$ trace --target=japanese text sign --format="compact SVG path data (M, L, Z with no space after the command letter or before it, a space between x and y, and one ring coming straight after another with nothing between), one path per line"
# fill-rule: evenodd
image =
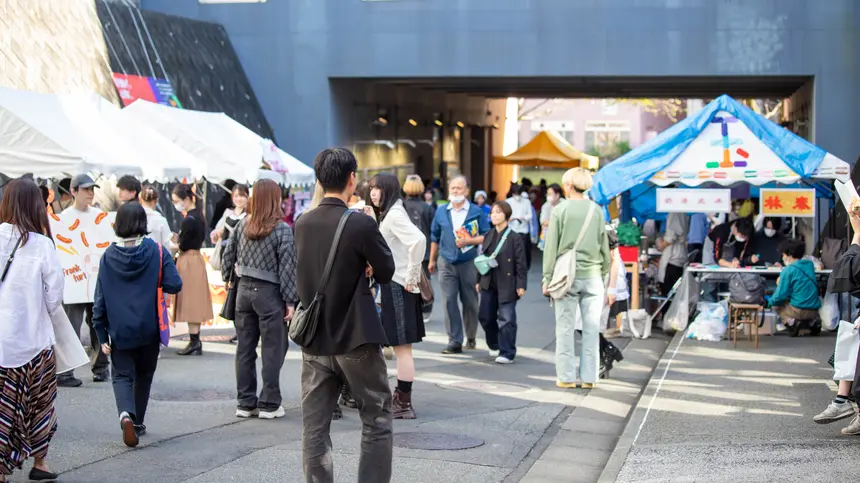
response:
M726 213L731 211L731 189L692 189L670 188L657 188L656 193L656 204L657 212L666 213Z
M760 190L760 197L761 213L768 216L815 217L815 204L816 198L814 189L763 189Z

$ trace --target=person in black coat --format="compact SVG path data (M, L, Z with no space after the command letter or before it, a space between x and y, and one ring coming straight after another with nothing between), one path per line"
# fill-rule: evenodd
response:
M404 206L411 220L421 231L425 235L427 242L423 265L423 270L426 278L430 280L431 276L429 269L429 261L431 241L431 234L430 233L433 220L436 211L434 206L430 206L423 201L422 196L425 191L425 187L419 176L415 175L409 175L402 189L406 195L404 202ZM433 304L432 300L423 304L422 309L423 317L425 324L429 321L432 312Z
M356 187L357 160L347 149L336 148L323 150L315 159L315 174L326 195L318 207L300 217L294 226L297 257L297 281L300 307L309 307L319 289L324 270L337 228L345 213L349 214L335 254L331 277L323 290L317 328L311 342L304 347L301 379L303 436L303 467L306 481L334 481L330 433L331 418L340 393L341 378L345 381L359 406L360 417L364 424L358 481L390 482L393 451L392 414L392 395L388 384L386 363L381 349L388 341L366 278L370 273L380 284L390 283L395 271L393 256L374 219L348 210L347 204Z
M526 248L523 239L510 231L508 223L513 211L508 202L500 201L493 205L490 216L493 227L487 234L481 248L481 254L494 258L497 265L486 274L481 276L477 287L480 293L479 320L485 332L490 355L495 358L495 363L506 364L512 363L516 354L516 342L517 322L516 303L525 294L527 283L527 273Z

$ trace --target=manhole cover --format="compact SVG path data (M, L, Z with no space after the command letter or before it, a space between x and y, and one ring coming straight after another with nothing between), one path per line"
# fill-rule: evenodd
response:
M394 445L403 448L435 451L440 450L463 450L482 446L485 442L480 439L458 434L407 432L394 434Z
M447 385L444 387L450 387L455 389L486 393L515 393L524 392L532 389L528 386L517 384L497 382L459 381Z
M151 396L151 399L160 401L171 402L198 402L230 400L235 399L235 393L230 391L206 390L192 390L185 389L181 390L172 390L154 391Z

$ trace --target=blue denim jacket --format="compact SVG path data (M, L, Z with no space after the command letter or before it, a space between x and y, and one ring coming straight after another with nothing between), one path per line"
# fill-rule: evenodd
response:
M452 264L458 264L472 261L478 256L478 246L474 246L464 253L456 245L451 215L447 204L439 206L434 217L431 228L431 242L440 244L440 255L448 262ZM470 203L468 213L464 225L477 220L479 236L485 235L490 229L488 216L477 205Z

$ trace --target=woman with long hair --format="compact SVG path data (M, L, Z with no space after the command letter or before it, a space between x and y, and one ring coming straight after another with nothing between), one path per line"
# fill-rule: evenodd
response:
M548 186L547 191L546 201L541 208L539 217L540 227L540 236L538 246L539 249L543 250L545 243L545 237L548 230L551 215L553 208L566 198L560 185L556 183L554 183Z
M56 363L53 349L54 333L50 314L62 308L64 276L53 242L45 206L38 187L32 180L16 179L4 186L0 212L0 315L0 401L0 482L5 482L15 469L20 469L25 460L32 457L35 462L29 476L30 480L55 480L58 476L50 472L46 462L49 445L57 427L54 403L57 393Z
M182 281L167 248L147 237L148 216L142 206L133 201L119 207L113 228L119 241L109 246L101 258L94 300L93 322L103 353L111 356L113 387L124 443L130 447L135 447L146 430L144 423L152 383L160 350L160 337L158 307L158 288L169 294L177 294L182 288Z
M179 184L173 189L172 198L175 209L185 215L180 227L180 233L175 237L180 250L176 263L177 269L183 282L183 290L177 294L174 306L174 322L187 322L191 342L184 348L177 355L202 355L203 351L200 336L201 323L211 320L214 317L205 261L200 253L205 237L206 224L203 216L197 208L197 199L193 185Z
M286 321L291 320L298 299L296 280L296 255L292 230L282 219L280 187L272 180L260 180L255 183L249 205L248 216L239 224L224 253L222 265L222 276L226 279L234 268L239 278L236 312L236 326L238 338L236 365L238 404L236 416L242 418L256 416L262 419L273 419L285 416L279 382L280 373L288 347ZM262 338L262 375L263 387L258 397L257 393L256 348Z
M147 225L148 237L173 252L175 249L175 245L172 241L173 234L165 217L157 211L158 193L152 185L145 185L140 195L140 204L143 208L147 217Z
M247 214L247 207L250 195L248 186L241 184L235 184L231 192L232 198L233 208L227 208L211 233L210 237L213 244L220 243L225 246L231 235L239 223Z
M391 282L380 286L381 294L381 318L389 344L393 347L397 366L397 385L392 403L392 411L394 419L416 419L416 414L412 404L412 387L415 372L412 348L413 343L421 342L426 333L422 315L422 300L418 286L426 251L426 238L413 223L403 205L400 183L394 175L385 173L373 178L370 184L370 198L379 219L379 228L392 253L395 263L395 273Z

